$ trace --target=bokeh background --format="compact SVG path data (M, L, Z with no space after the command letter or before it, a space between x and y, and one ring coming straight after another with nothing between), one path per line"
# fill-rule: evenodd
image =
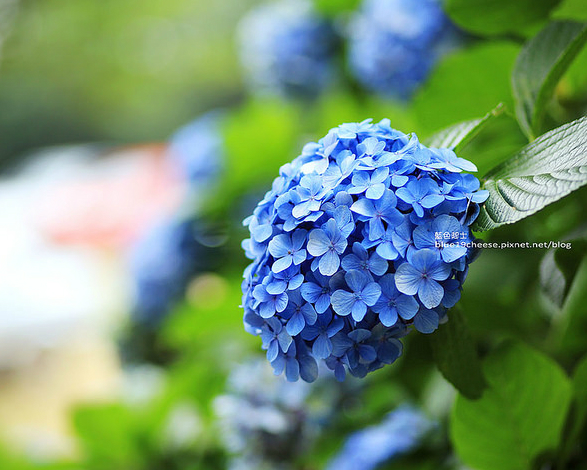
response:
M244 333L240 307L242 272L247 263L239 244L248 233L241 223L268 189L280 166L298 155L305 142L318 139L342 122L389 118L393 128L425 138L449 124L483 116L501 102L506 110L463 155L475 163L482 174L527 143L512 114L511 70L522 45L550 19L587 20L587 8L581 0L561 0L503 30L446 18L435 1L429 12L415 0L391 3L351 0L292 2L284 12L259 12L260 0L141 0L0 0L0 469L168 470L211 469L339 469L344 468L465 469L449 443L447 418L455 392L435 368L425 336L410 335L402 359L362 380L337 382L326 374L314 384L287 383L268 369L259 339ZM536 249L485 252L472 268L460 303L482 352L506 337L519 337L571 368L585 349L586 321L565 330L559 307L541 288L539 271L547 253ZM586 222L584 207L587 192L583 189L519 224L482 236L497 241L541 241L574 239ZM584 50L559 84L543 130L584 115L587 108L587 54ZM567 262L574 274L585 252L585 242L576 242ZM399 3L409 6L397 16ZM280 36L290 25L294 34ZM392 31L377 38L373 31ZM263 45L263 34L274 39Z

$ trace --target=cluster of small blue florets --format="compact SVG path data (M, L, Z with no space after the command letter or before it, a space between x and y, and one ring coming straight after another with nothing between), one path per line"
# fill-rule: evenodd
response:
M347 371L359 377L396 360L402 352L400 338L407 333L409 324L422 333L433 333L447 310L456 303L474 251L471 247L472 235L469 227L488 195L475 176L460 172L477 170L472 163L456 156L452 150L427 148L413 135L406 135L391 128L389 119L373 124L368 120L361 123L344 124L332 130L317 143L308 143L299 157L282 167L270 190L245 222L252 236L242 243L247 255L253 261L245 271L243 286L244 321L248 331L261 336L267 356L277 374L285 370L288 380L314 380L317 374L316 359L323 359L339 380L343 380Z
M355 16L348 27L349 45L349 66L352 74L364 87L375 92L400 98L408 98L417 87L425 80L440 56L455 45L459 39L457 31L444 13L439 0L365 0L360 11Z
M238 364L230 373L225 392L214 400L213 404L221 432L222 440L229 451L233 454L227 467L236 470L269 470L294 468L289 464L309 449L320 435L332 422L336 412L351 397L356 400L362 390L361 385L358 381L347 381L342 387L330 377L324 375L311 385L303 382L292 384L273 376L270 366L262 358Z
M335 43L335 35L329 24L317 15L310 2L303 0L285 0L260 6L247 15L240 24L240 38L241 60L254 91L266 92L286 96L314 96L326 87L333 77L333 51Z
M381 423L360 430L352 434L346 441L341 451L326 465L326 470L352 470L356 469L371 470L378 468L383 464L394 460L418 448L426 436L438 425L425 416L423 412L409 405L402 405L387 415Z

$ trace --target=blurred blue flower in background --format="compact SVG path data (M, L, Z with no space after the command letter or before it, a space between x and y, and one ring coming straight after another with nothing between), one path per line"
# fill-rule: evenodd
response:
M201 250L201 246L196 239L194 223L190 221L181 221L171 220L159 224L144 234L131 249L129 260L130 268L135 294L133 317L134 321L144 325L157 326L169 311L174 301L178 300L184 292L187 282L194 273Z
M361 385L356 382L349 382L342 387L331 378L323 378L312 384L301 382L291 384L280 378L275 378L265 360L250 360L235 366L230 374L225 393L214 400L214 410L219 422L221 437L227 449L233 454L229 468L233 470L269 470L294 468L295 459L311 446L321 432L335 416L338 409L345 397L355 396Z
M459 34L442 10L441 2L437 0L364 0L361 9L353 18L348 27L348 59L351 73L360 84L369 90L380 94L402 99L407 99L426 78L437 61L443 54L457 45L460 39Z
M404 405L389 413L381 423L356 432L347 439L341 451L327 465L326 470L373 470L380 466L416 449L422 442L426 435L436 427L435 423L427 418L423 413L413 407Z
M246 255L253 261L244 272L242 305L246 330L262 337L264 347L277 375L284 371L288 380L314 380L318 372L316 359L323 359L339 380L343 380L347 371L358 378L395 361L402 353L401 339L412 325L421 333L432 333L445 318L446 311L458 301L461 287L475 252L469 227L489 193L480 190L476 177L461 171L476 171L475 165L457 156L450 149L429 149L420 143L415 135L407 135L391 128L389 120L374 124L367 120L360 123L344 124L332 130L317 143L307 144L298 158L282 167L271 189L244 223L249 226L251 237L243 242Z
M182 174L188 178L190 184L200 191L208 188L216 182L222 171L225 150L220 128L223 114L218 111L212 111L192 121L175 132L169 142L169 157L175 162Z
M334 78L333 57L336 44L336 37L331 26L314 11L311 2L304 0L282 0L257 7L245 17L240 24L239 37L241 62L246 73L246 77L253 91L284 96L312 97L324 89Z

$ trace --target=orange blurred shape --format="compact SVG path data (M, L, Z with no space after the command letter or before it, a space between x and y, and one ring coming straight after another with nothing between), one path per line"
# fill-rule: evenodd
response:
M48 188L40 198L36 220L42 233L54 242L62 244L81 244L114 249L124 248L141 234L146 228L177 210L187 190L187 181L166 156L167 148L166 144L146 144L115 149L89 163L89 170L81 175Z

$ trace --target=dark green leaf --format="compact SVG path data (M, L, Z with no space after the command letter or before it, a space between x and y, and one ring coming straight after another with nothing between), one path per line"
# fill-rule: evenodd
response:
M587 420L587 356L585 356L575 369L572 380L574 398L571 411L568 416L568 420L566 428L565 438L560 456L563 460L567 460L574 448L579 442L580 437Z
M510 33L515 34L526 31L547 18L550 11L561 1L559 0L449 0L446 3L446 9L451 18L462 28L471 32L484 35L506 34Z
M547 205L558 200L587 183L587 118L583 118L552 130L524 148L515 156L497 167L484 177L483 188L489 190L490 196L486 203L482 206L480 214L472 230L483 231L516 222L535 213Z
M584 356L576 367L572 378L573 394L573 398L570 411L567 416L562 443L558 453L557 464L557 468L567 468L566 465L575 450L582 444L580 440L584 428L587 421L587 356Z
M435 361L439 369L445 378L455 386L460 393L469 398L474 399L481 396L486 385L475 345L468 330L465 319L458 309L452 309L449 314L449 321L429 337Z
M458 395L451 418L451 434L457 453L466 464L478 470L527 470L532 467L532 462L539 454L556 448L559 443L564 421L571 399L571 384L561 368L548 357L522 344L508 343L488 356L484 362L484 370L489 387L479 400L471 400Z
M543 313L533 306L533 297L530 286L535 283L536 269L534 261L536 250L495 250L487 250L476 260L475 264L469 272L459 305L467 315L468 324L475 337L486 338L505 333L527 335L536 330L543 331L548 325L543 318Z
M584 353L586 349L585 342L585 338L587 334L587 257L583 257L577 270L562 307L559 344L562 353L567 357L573 358L580 354Z
M429 138L424 142L428 147L437 148L450 148L457 152L475 137L485 126L491 119L500 115L503 111L503 105L501 102L498 106L481 118L462 122L451 126L440 131Z
M576 430L573 436L577 437L581 429L586 422L587 418L587 355L583 359L575 369L573 377L573 382L575 405L576 403L574 420L576 424Z
M562 307L570 286L577 271L583 255L587 254L587 227L576 231L561 241L561 247L554 247L547 252L543 258L540 265L540 281L542 289L547 298L558 308Z
M524 46L518 57L512 75L512 85L516 107L516 113L521 126L525 132L532 140L539 132L546 106L551 98L556 85L573 60L587 41L587 25L568 21L552 22Z

